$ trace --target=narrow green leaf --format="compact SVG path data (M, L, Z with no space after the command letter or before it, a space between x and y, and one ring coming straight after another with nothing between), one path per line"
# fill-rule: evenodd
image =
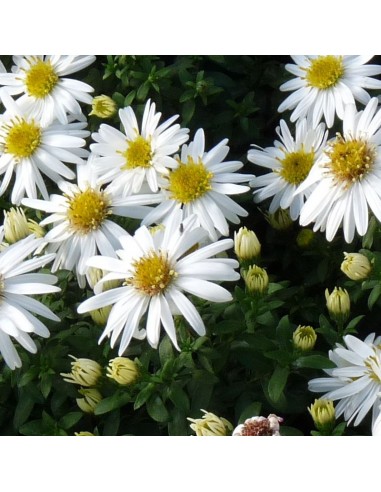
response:
M298 358L294 363L297 368L305 368L324 369L333 368L337 366L331 360L324 356L320 355L311 355L309 356L303 356Z
M269 381L268 387L268 391L270 399L276 402L280 397L283 391L287 381L290 372L288 367L277 366L274 371Z
M155 395L148 400L146 405L147 411L151 418L157 422L168 422L170 416L160 396L159 395Z

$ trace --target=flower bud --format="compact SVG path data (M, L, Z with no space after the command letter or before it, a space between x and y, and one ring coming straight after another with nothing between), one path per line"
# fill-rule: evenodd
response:
M89 313L91 317L94 322L95 323L100 326L105 326L108 320L109 315L113 306L109 305L95 310L89 311Z
M199 419L188 418L188 420L193 423L190 425L191 429L195 432L197 436L222 436L231 435L233 428L232 424L224 418L217 417L215 414L202 410L204 413L203 417Z
M4 235L6 243L12 244L20 240L25 238L31 234L33 234L37 237L43 237L45 234L45 230L36 222L30 219L27 219L24 212L22 208L11 208L9 212L4 211Z
M335 414L335 409L332 400L320 399L315 399L315 401L308 410L312 418L317 429L322 432L332 430L336 419Z
M61 373L60 375L64 377L64 381L71 383L76 384L87 387L96 385L98 381L102 374L102 367L95 361L90 359L84 358L77 358L73 356L69 356L74 359L74 362L71 362L71 369L72 369L70 373Z
M270 414L267 418L262 416L256 416L245 420L243 424L238 425L234 430L232 436L280 436L279 428L280 428L279 424L283 422L283 418L279 417L274 414Z
M117 105L113 99L106 95L101 95L93 98L92 105L92 110L88 115L94 115L100 118L109 118L116 114L117 109Z
M76 399L77 404L82 411L86 413L93 413L97 405L102 399L102 395L97 389L93 388L83 388L78 391L85 397Z
M115 381L121 385L129 385L134 383L139 376L139 371L138 366L135 362L128 358L124 357L117 357L111 360L110 359L107 369L107 376Z
M237 256L240 261L251 260L259 255L261 250L261 245L254 231L249 230L245 227L241 227L238 232L234 232L234 250Z
M367 278L372 270L372 266L368 258L364 255L360 253L348 253L344 252L344 256L345 258L341 265L341 269L346 276L355 281L359 280L363 280Z
M313 241L315 237L315 233L310 229L304 228L306 229L301 229L298 233L296 237L296 242L299 247L303 249L309 247Z
M264 294L268 288L269 280L267 272L262 268L256 265L253 265L248 268L249 269L242 272L242 276L244 280L248 291L253 294Z
M310 326L303 326L299 325L293 333L293 341L294 347L302 351L309 351L313 349L315 345L317 339L317 335L314 329Z
M326 303L330 316L334 321L342 323L346 321L349 315L350 311L350 298L348 293L346 289L338 288L336 286L330 295L328 289L325 290Z
M266 219L269 224L275 229L281 231L289 229L293 224L289 211L281 208L280 207L277 211L271 214L270 213L266 214Z
M82 431L78 432L74 432L75 436L96 436L92 433L87 431Z

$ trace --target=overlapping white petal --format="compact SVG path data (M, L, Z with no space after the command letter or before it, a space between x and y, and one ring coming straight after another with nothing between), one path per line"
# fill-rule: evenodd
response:
M138 333L144 314L148 313L145 325L140 332L140 337L145 334L150 345L156 348L159 342L161 325L178 350L173 314L181 313L198 335L205 334L205 327L202 319L196 308L186 295L188 293L213 302L226 302L232 299L230 292L216 283L227 280L235 281L239 279L239 275L234 269L238 267L238 261L231 259L211 258L216 254L231 248L234 244L230 238L203 247L191 253L187 252L201 239L205 239L207 232L197 225L197 217L193 215L182 221L182 214L180 210L172 215L165 228L152 235L145 226L141 226L132 237L123 237L121 241L123 249L117 251L118 259L95 256L88 261L89 265L107 270L113 278L124 279L124 286L103 292L95 286L96 295L83 302L77 309L80 314L112 304L111 312L100 341L111 335L111 347L120 339L119 354L123 354L132 338ZM158 255L172 272L155 286L147 285L146 288L155 287L154 291L143 290L137 279L137 264L151 255ZM154 279L156 274L145 273L150 279Z
M55 286L57 279L54 275L39 273L30 273L54 260L54 254L47 254L40 257L27 258L34 253L43 241L31 235L26 238L9 246L0 252L0 352L6 364L12 369L21 367L22 363L19 355L12 341L11 337L29 352L34 353L38 350L31 336L32 333L44 337L49 337L49 330L34 314L56 321L61 321L49 308L30 296L34 295L58 292L60 288Z
M327 127L332 128L336 114L340 119L344 119L344 108L346 104L355 104L356 100L364 104L368 103L371 96L363 89L381 89L381 81L370 77L381 73L381 65L365 65L371 57L353 56L344 55L334 58L341 59L343 71L336 82L326 87L313 86L308 80L307 74L313 63L319 58L323 60L324 56L311 55L291 56L295 64L286 64L285 69L297 77L281 85L280 91L293 91L280 105L277 111L293 110L290 119L293 122L300 118L306 118L315 128L324 116Z
M324 123L319 124L315 129L307 123L307 119L300 119L295 126L295 136L292 135L285 121L281 120L277 132L281 140L274 141L274 147L261 148L256 146L248 151L248 160L257 165L271 170L270 172L255 178L250 183L251 187L259 189L254 191L254 201L261 202L272 197L269 207L269 212L273 213L280 208L289 209L292 220L296 220L299 216L306 197L310 195L315 184L299 193L295 193L299 185L309 175L302 172L300 162L307 154L311 155L311 166L315 163L322 153L328 136ZM289 158L294 154L294 168L290 177L284 170L285 159Z
M343 415L345 420L350 424L353 420L355 426L359 425L372 408L373 426L379 418L381 401L380 397L381 387L381 352L380 347L381 337L372 333L363 341L351 335L344 336L345 345L337 344L336 348L328 354L330 358L338 367L324 370L330 377L312 379L308 385L310 391L317 392L324 392L323 398L334 400L340 400L336 408L336 417Z

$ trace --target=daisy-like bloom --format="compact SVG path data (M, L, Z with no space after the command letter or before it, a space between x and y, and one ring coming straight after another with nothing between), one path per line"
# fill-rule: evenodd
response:
M68 123L68 115L80 116L82 112L79 102L91 104L93 97L89 94L94 89L84 82L65 77L87 67L95 61L95 55L77 55L73 56L61 55L27 55L25 56L14 56L13 60L15 64L12 68L12 73L0 73L0 85L6 86L6 92L12 95L24 94L16 100L23 106L30 116L39 119L43 125L48 125L56 119L63 124Z
M337 344L335 349L329 352L329 358L336 364L336 368L323 370L329 377L312 379L308 384L309 391L324 393L323 398L335 401L340 400L335 409L337 418L342 415L349 424L354 420L354 426L359 425L372 408L373 422L375 422L380 414L381 368L381 337L372 333L363 341L351 335L345 335L344 340L345 345Z
M87 127L85 122L69 123L65 125L58 123L46 125L39 120L32 117L15 102L9 95L4 95L3 100L7 110L0 118L0 175L4 175L0 188L0 196L6 192L10 184L13 173L15 174L15 180L12 186L11 199L12 203L19 205L25 194L31 198L37 198L37 188L45 199L49 197L43 175L57 183L61 178L71 179L75 178L75 173L62 162L80 165L84 164L83 158L90 153L83 148L86 143L85 138L91 133L83 128Z
M280 436L280 431L279 433L280 425L279 424L283 422L283 418L280 417L274 414L270 414L267 418L262 416L256 416L245 420L243 424L238 425L233 431L233 436Z
M9 246L0 252L0 352L5 362L12 370L21 367L22 363L17 351L12 342L11 337L29 352L36 353L37 347L30 334L34 333L45 338L50 336L49 330L34 314L56 321L61 321L50 309L32 297L33 295L51 293L60 291L59 287L54 286L57 280L54 275L39 273L30 273L50 263L55 255L51 254L36 257L28 258L39 246L42 240L31 235Z
M328 142L327 147L311 170L307 178L298 188L298 192L317 184L303 206L300 215L300 224L304 226L314 222L314 231L320 230L325 231L327 240L331 241L335 236L341 224L343 225L344 239L349 243L354 239L355 229L361 237L366 233L369 221L369 208L377 218L381 221L381 111L378 107L378 98L372 98L363 111L357 112L355 106L351 105L346 106L343 124L343 135L338 134L335 138Z
M191 421L190 427L196 434L196 436L204 437L207 436L225 436L230 435L233 429L233 425L225 418L216 416L214 413L201 410L204 414L201 418L197 419L189 418L188 416L187 420Z
M92 137L96 143L90 145L90 149L98 157L93 161L102 183L109 183L119 193L125 196L135 193L139 193L143 185L147 185L153 193L158 191L158 175L168 173L168 167L173 167L175 162L171 155L178 151L180 145L188 140L188 129L180 128L180 124L173 124L179 115L173 116L158 126L162 114L156 111L156 105L149 100L146 103L140 130L134 111L130 106L119 110L119 117L123 127L124 133L106 124L101 124L98 133L93 133Z
M121 335L119 355L123 355L132 337L147 338L149 344L154 348L158 347L161 324L176 347L179 351L173 314L182 314L197 334L201 336L205 334L204 322L194 305L183 292L191 294L212 302L229 302L232 298L230 292L214 282L239 280L239 274L233 269L238 267L238 263L235 259L211 257L234 246L232 239L225 239L190 252L191 248L203 241L207 233L203 228L195 227L197 218L193 216L182 222L182 213L173 214L165 229L151 234L147 227L141 226L133 236L124 236L119 239L123 248L117 251L118 259L102 256L91 257L87 264L109 272L94 288L96 295L83 302L77 309L80 314L109 305L113 305L104 331L100 338L99 343L107 336L111 336L111 348ZM119 278L125 282L122 287L101 292L101 282ZM146 330L139 331L141 320L146 313Z
M162 202L141 222L145 225L163 222L176 210L182 209L185 217L195 214L198 218L198 223L207 230L211 240L216 241L220 235L229 236L229 226L227 220L238 225L240 221L239 216L248 216L247 211L226 195L242 194L250 190L249 186L243 186L234 183L248 182L254 175L240 174L234 172L243 167L242 161L223 161L229 152L228 139L223 140L209 151L205 153L205 138L203 129L199 129L196 133L193 141L189 145L182 145L181 156L177 158L169 175L164 177L166 182L163 183L161 192Z
M295 139L292 135L285 121L281 119L280 126L276 130L281 141L275 140L273 147L261 148L256 146L248 151L248 161L271 170L272 171L256 178L249 184L254 188L261 188L254 192L254 201L259 202L272 197L268 212L272 214L279 209L289 209L292 220L296 220L299 216L301 208L306 198L310 193L310 189L303 193L294 194L298 187L307 177L312 167L323 151L327 138L327 132L323 123L315 129L308 125L306 118L296 122Z
M381 81L370 77L381 73L381 65L366 65L371 58L367 56L352 56L344 55L336 56L332 55L316 56L299 55L291 57L296 64L286 64L286 69L297 77L281 85L280 91L295 91L285 99L278 109L279 113L285 110L293 110L290 119L293 122L306 116L315 128L324 116L326 123L329 128L333 126L335 114L342 120L344 116L344 106L349 103L354 104L356 100L365 105L370 101L370 95L364 89L381 89Z
M40 223L43 226L54 224L53 228L45 235L44 240L48 244L47 251L57 253L51 269L53 273L59 269L75 270L80 288L84 288L86 284L85 277L88 269L87 259L99 253L103 255L116 257L115 250L120 247L119 238L129 234L120 226L108 218L113 214L121 216L142 219L151 208L140 205L143 203L151 203L152 195L141 195L123 198L114 194L109 188L102 189L98 183L90 161L86 164L77 168L77 184L62 181L57 184L63 195L52 194L49 200L27 199L22 200L25 206L46 212L51 214Z

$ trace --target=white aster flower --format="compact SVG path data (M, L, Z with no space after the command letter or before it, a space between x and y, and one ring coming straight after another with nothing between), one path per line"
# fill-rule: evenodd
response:
M205 153L205 138L203 129L199 129L196 133L193 141L189 145L182 145L181 156L176 159L175 164L168 176L164 176L165 180L161 189L162 202L143 220L142 224L147 225L163 222L176 210L182 209L185 217L195 214L198 219L198 224L208 231L209 236L212 241L217 240L219 235L228 236L229 232L228 220L237 225L240 221L239 216L247 216L248 212L228 196L247 192L251 187L235 184L249 181L254 175L240 174L234 172L243 167L243 163L239 161L223 161L229 152L228 139L223 140L209 151Z
M92 87L81 81L65 77L85 68L95 61L95 55L77 55L73 56L63 55L27 55L25 56L14 56L13 60L15 64L12 68L12 73L0 73L0 85L6 86L6 92L12 95L23 94L17 101L31 116L40 120L43 125L47 125L57 119L63 124L68 123L67 114L79 117L82 111L78 101L89 104L92 102L92 96L88 93L93 91Z
M381 109L378 109L378 98L372 98L363 111L357 112L354 105L347 105L343 125L343 135L338 134L335 138L328 142L327 147L311 170L309 175L296 191L303 191L313 184L318 183L302 208L300 216L300 224L304 226L314 221L314 231L321 230L326 230L326 238L330 242L337 233L339 226L343 224L344 237L347 243L353 241L355 230L361 236L367 232L368 224L369 207L377 219L381 221Z
M248 151L248 161L271 170L271 172L254 178L250 185L254 188L261 188L253 193L256 202L260 202L268 198L273 197L269 207L269 212L274 214L279 208L289 209L292 220L296 220L299 216L301 208L306 198L312 190L308 189L303 193L295 194L298 187L307 177L313 165L321 154L328 136L324 123L319 124L315 130L309 126L306 119L302 119L296 122L295 137L293 137L285 121L281 119L280 126L276 130L281 141L276 140L273 147L261 148L256 146Z
M51 214L39 224L43 226L54 224L53 228L45 235L44 240L48 245L47 251L57 253L52 266L52 272L62 269L75 270L80 287L85 287L85 276L88 270L87 259L99 253L103 255L116 257L115 249L120 248L119 238L128 234L123 228L109 218L112 214L126 217L142 219L151 209L140 204L152 203L152 195L139 195L124 198L115 194L108 187L102 190L97 181L90 160L87 164L78 167L77 184L62 181L57 183L63 195L52 194L49 200L24 199L23 204L28 207L44 211Z
M42 267L51 261L55 255L51 254L25 259L39 248L42 240L31 235L6 248L0 252L0 352L5 362L12 370L21 366L22 362L12 341L11 337L29 352L36 353L37 347L30 335L32 333L44 337L49 337L49 330L34 314L56 321L61 321L50 309L35 299L31 295L51 293L60 291L59 287L54 286L57 280L55 276L49 274L35 273L30 273Z
M329 377L312 379L308 385L309 390L315 392L324 392L323 398L335 401L340 400L335 409L337 418L342 415L349 424L354 420L354 426L359 425L371 409L373 409L373 423L377 420L380 413L381 369L381 337L372 333L363 341L351 335L344 336L345 345L337 344L335 349L329 352L329 358L336 364L336 368L323 370Z
M57 183L61 178L71 179L75 178L75 173L62 162L80 165L84 163L83 157L89 155L88 151L82 148L86 143L84 139L91 134L84 129L87 123L69 123L65 125L58 123L43 125L40 121L29 116L9 95L4 95L3 100L7 110L0 118L0 175L4 175L0 188L0 196L6 192L10 184L13 173L15 174L15 180L12 186L11 199L12 203L19 205L25 194L31 198L37 198L37 188L44 198L48 200L48 194L43 175Z
M193 216L182 222L181 212L173 215L164 230L159 230L153 236L145 226L141 226L133 236L123 236L120 240L123 249L117 251L119 259L97 256L90 259L88 265L110 272L100 282L116 279L124 280L124 286L102 292L99 283L95 287L96 295L83 302L77 309L80 314L109 305L113 305L104 331L99 341L110 335L112 348L121 335L119 355L123 354L128 346L132 337L143 338L145 334L149 343L154 349L158 346L161 324L175 346L179 351L173 314L182 314L198 335L205 335L205 327L202 319L196 308L183 292L191 294L212 302L226 302L232 299L230 292L214 282L238 280L239 274L233 269L239 266L238 261L227 258L210 258L234 245L232 239L225 239L201 248L189 254L190 249L205 238L207 232L202 228L195 228L196 217ZM145 329L140 330L141 320L146 313Z
M315 128L324 116L328 128L334 126L335 112L340 119L344 119L344 108L346 104L355 104L355 100L365 105L370 101L370 95L364 89L381 89L381 81L370 77L381 73L381 65L365 65L373 57L365 56L331 55L317 56L300 55L291 57L296 64L286 64L286 69L297 77L281 85L280 91L295 91L279 106L278 111L293 110L290 119L293 122L306 116Z
M188 129L180 128L180 124L173 124L179 115L173 116L158 126L161 116L161 112L156 112L156 105L148 100L145 107L140 131L134 111L130 106L119 110L119 117L123 126L124 133L106 124L101 124L98 133L93 133L92 137L97 143L91 144L90 148L98 157L94 159L95 167L102 183L110 183L117 191L125 196L135 193L139 193L143 185L148 185L152 192L156 192L158 188L158 175L168 173L168 167L173 167L174 159L170 156L179 150L180 145L188 140Z

